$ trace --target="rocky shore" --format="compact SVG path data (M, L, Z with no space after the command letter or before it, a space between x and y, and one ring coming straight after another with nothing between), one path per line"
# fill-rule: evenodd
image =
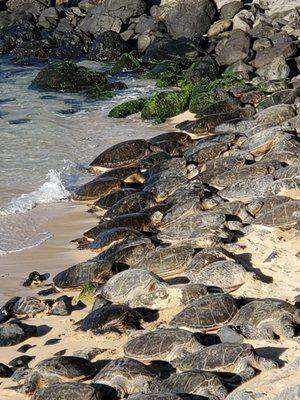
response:
M50 278L37 270L23 277L28 296L15 296L0 307L0 399L64 400L129 399L133 400L178 399L219 400L299 400L300 358L299 334L300 330L300 234L300 103L299 44L300 26L298 2L205 0L118 1L72 0L58 4L48 1L9 0L0 2L0 52L9 54L20 64L49 60L31 83L34 90L77 92L91 99L108 99L125 89L121 74L129 73L142 79L155 79L157 91L149 97L132 99L111 109L110 118L122 118L139 113L142 119L164 124L161 134L146 140L138 137L119 143L103 151L86 167L91 176L89 181L72 192L72 201L84 204L96 224L72 239L72 247L86 256L83 262L71 265ZM114 61L105 72L90 70L73 62L81 58L102 61ZM176 125L169 118L185 115Z

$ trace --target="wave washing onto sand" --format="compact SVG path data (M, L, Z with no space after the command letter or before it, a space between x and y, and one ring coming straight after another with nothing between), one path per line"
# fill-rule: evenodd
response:
M23 213L27 211L32 209L39 204L51 203L62 200L67 199L69 195L68 190L64 186L61 179L61 175L58 171L54 170L50 170L47 176L47 181L38 188L38 189L27 194L23 194L17 198L12 199L10 204L7 209L1 212L1 215L5 215L19 213Z

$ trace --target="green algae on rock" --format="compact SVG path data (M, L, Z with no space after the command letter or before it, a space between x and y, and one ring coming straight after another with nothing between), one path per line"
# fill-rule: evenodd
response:
M141 60L140 60L132 54L130 53L124 53L116 62L113 67L109 70L109 74L111 75L115 75L124 70L137 70L143 68L143 64Z
M92 282L86 284L84 284L80 293L78 299L79 300L87 306L92 304L94 300L94 293L97 286L97 284Z
M103 73L90 70L75 63L67 61L68 62L59 62L53 63L40 71L33 81L33 84L46 89L59 90L69 92L78 92L89 89L93 86L104 85L108 83L107 79Z
M128 88L126 84L125 83L120 81L120 82L107 83L107 84L102 85L98 85L94 87L90 90L88 92L88 97L92 99L99 100L104 100L109 99L114 97L116 91L120 90L124 90Z
M141 98L139 99L138 99L126 101L114 107L109 113L109 117L118 118L124 118L130 115L140 112L143 108L145 104L148 100Z
M189 90L183 88L183 90L163 92L157 93L152 96L146 103L143 108L141 113L142 119L152 119L158 122L164 122L167 118L175 116L183 112L187 109L189 98Z

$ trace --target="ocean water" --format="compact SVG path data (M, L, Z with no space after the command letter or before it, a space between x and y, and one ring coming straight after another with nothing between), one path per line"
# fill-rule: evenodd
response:
M114 98L106 101L89 101L83 95L31 89L30 84L38 72L44 65L22 66L14 64L9 57L0 56L0 212L0 254L24 249L38 244L49 238L49 233L41 231L41 226L48 218L47 208L38 205L49 205L48 210L51 210L51 203L68 200L69 192L75 187L92 178L85 169L89 162L103 150L120 141L135 138L147 138L164 131L161 127L146 123L135 117L119 120L108 118L108 112L115 105L125 100L150 95L154 89L154 82L135 79L130 73L122 74L116 78L122 80L128 85L128 89L118 93ZM105 70L108 66L100 63L82 62L81 64L97 70Z

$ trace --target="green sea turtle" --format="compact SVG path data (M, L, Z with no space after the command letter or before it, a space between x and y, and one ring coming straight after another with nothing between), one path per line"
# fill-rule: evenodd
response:
M96 237L94 241L89 244L89 248L94 251L101 252L106 250L113 245L114 245L128 239L134 239L142 236L142 234L138 231L130 228L122 227L114 228L105 230Z
M258 128L253 135L252 135L243 142L240 147L241 149L249 151L252 155L256 157L261 156L267 153L271 148L276 141L281 142L284 138L282 130L277 126L266 127L262 126L262 128Z
M268 193L270 195L277 195L290 197L291 199L295 199L300 200L300 177L297 177L293 178L286 178L277 180L273 182L272 183L269 188Z
M213 211L216 212L223 214L232 219L232 217L236 217L241 221L244 223L248 223L251 222L251 216L248 211L245 204L243 202L239 201L232 201L228 202L224 202L214 207ZM229 221L226 222L227 226L228 226Z
M245 381L255 376L257 370L262 371L278 367L277 364L273 360L258 356L254 349L250 344L221 343L206 347L205 347L184 357L174 361L172 363L176 368L178 372L194 370L200 370L231 373L237 374L240 381Z
M186 329L192 331L199 331L204 332L216 329L230 322L238 310L235 300L228 294L210 294L191 303L171 319L170 325L176 327Z
M234 184L239 181L247 179L251 179L260 176L264 176L268 174L272 174L275 170L280 164L275 161L273 162L258 162L250 165L242 166L237 167L225 172L221 173L216 176L210 181L210 185L218 189L222 189L229 186Z
M273 174L275 179L277 180L280 179L293 178L300 177L300 164L296 165L291 165L277 169Z
M216 178L220 174L224 173L224 171L229 171L236 167L240 168L244 163L244 159L239 157L229 156L222 156L208 161L202 166L199 177L200 180L205 183L210 183L212 179Z
M25 297L23 297L18 300L14 305L13 310L14 315L18 317L28 317L30 318L35 316L36 314L49 311L49 306L46 302L39 299L35 297L29 296Z
M77 381L86 379L91 377L96 373L96 369L93 363L86 359L80 357L70 356L60 356L56 357L51 357L40 362L30 371L25 380L24 384L20 387L19 391L23 393L31 394L35 392L37 388L64 381Z
M129 357L145 362L149 362L156 360L170 361L188 354L196 352L204 347L196 338L193 333L186 330L175 328L162 328L150 331L143 332L132 338L129 338L127 342L124 346L124 354Z
M239 104L237 100L229 98L229 99L219 101L215 103L209 105L202 110L197 115L197 117L201 117L205 115L212 115L218 114L231 113L239 109Z
M171 155L172 157L181 156L183 150L181 144L176 141L169 140L165 140L154 144L150 144L150 150L154 152L159 151L164 151Z
M247 338L264 340L273 339L278 336L288 338L293 338L295 334L295 329L300 323L300 311L293 305L283 300L269 299L261 299L252 301L243 306L236 314L228 324L235 327Z
M114 269L112 265L109 261L101 261L89 260L89 261L77 264L57 274L53 279L54 284L58 289L62 289L64 290L68 289L77 290L81 289L84 284L91 283L103 283L107 281L114 273Z
M181 243L186 242L191 243L191 246L206 247L205 242L211 244L214 240L211 241L211 236L215 236L217 241L217 236L216 232L220 233L220 231L225 221L225 216L221 214L208 211L204 212L200 211L189 215L185 215L164 227L163 228L158 235L159 239L166 242L176 242L180 241Z
M112 219L116 217L121 215L142 212L146 208L153 206L156 204L154 197L151 193L140 192L136 192L127 196L120 200L116 203L105 213L104 218Z
M262 161L278 160L280 162L290 165L299 163L299 157L300 145L298 141L294 139L283 141L279 143L275 143L267 154L263 156Z
M273 93L265 98L259 103L258 108L259 110L267 108L274 105L281 104L290 104L294 103L296 99L300 96L300 91L299 87L294 89L285 89L277 91Z
M179 131L175 131L173 132L169 132L160 134L149 139L148 140L149 143L153 145L154 144L159 144L160 142L169 141L173 141L177 142L182 146L189 144L192 142L192 138L187 134L183 132Z
M202 371L184 371L186 372L172 374L169 378L165 380L158 384L155 391L160 392L164 392L182 393L193 394L197 395L204 396L211 400L221 400L225 399L228 393L227 389L223 384L220 378L216 375L210 372Z
M0 324L1 324L7 321L12 317L14 316L13 308L15 304L20 298L21 297L13 297L3 304L0 309Z
M98 384L104 384L112 387L116 389L120 397L123 398L133 393L148 392L151 385L156 384L160 381L153 369L139 361L125 357L110 361L93 379L93 383Z
M125 305L106 305L102 307L95 310L90 313L82 320L76 323L80 330L85 331L90 331L95 334L101 334L107 332L114 332L123 333L135 330L141 329L140 321L142 317L138 312Z
M111 220L101 222L98 226L90 229L83 234L88 239L94 239L101 233L105 230L112 228L123 227L131 228L140 231L153 231L156 227L162 220L163 214L154 210L149 209L139 213L134 213L122 215Z
M226 145L228 145L234 142L236 138L234 134L229 134L224 133L220 134L216 134L204 137L198 140L195 140L192 146L184 152L184 158L189 162L197 162L198 158L198 153L203 151L205 148L217 143L222 143Z
M126 304L132 307L143 307L156 310L171 308L185 305L199 298L204 296L209 292L209 288L202 284L182 284L170 285L163 281L156 275L146 270L140 269L129 269L115 275L102 287L101 296L106 300L116 304Z
M150 239L143 237L139 237L132 239L126 239L119 243L113 245L105 251L99 254L95 259L97 261L103 260L107 260L113 263L115 262L122 263L126 264L130 266L135 264L139 262L146 254L154 250L155 246Z
M220 247L210 247L212 248L203 249L198 252L193 258L193 259L187 268L187 276L193 276L199 272L208 265L209 265L218 261L227 260L234 260L234 255L230 253L224 249Z
M142 173L148 170L154 166L161 163L161 162L166 160L170 160L171 158L170 154L165 151L159 151L151 153L150 154L142 158L137 164L139 169Z
M208 161L212 160L220 156L228 150L228 144L223 142L218 142L220 143L212 143L209 145L197 151L197 157L195 161L200 165L204 164Z
M247 203L258 197L263 197L266 195L270 194L270 188L274 180L272 175L266 175L262 176L257 176L253 178L249 178L242 180L238 181L227 187L219 192L219 195L223 198L230 201L238 200Z
M139 173L139 169L137 165L132 165L134 166L128 166L117 168L112 169L105 172L100 175L99 177L104 178L115 178L120 180L126 183L143 183L144 179L140 172Z
M103 387L103 385L94 386L81 383L66 382L62 383L51 384L47 387L37 390L33 396L31 400L83 400L103 400L103 398L108 398L111 400L115 400L117 397L117 393L107 387Z
M183 157L179 157L177 158L173 158L166 160L163 161L158 164L155 165L148 170L145 174L146 178L148 179L152 177L152 179L157 179L157 177L163 178L167 177L176 176L180 176L185 177L186 175L186 161Z
M27 339L38 335L37 327L33 325L26 324L16 320L12 320L0 326L0 347L12 346L22 342Z
M212 133L217 126L226 121L228 121L242 117L240 109L230 113L221 113L217 114L205 115L197 119L184 128L183 126L183 130L190 134L203 136L208 133Z
M107 169L117 168L134 164L147 154L148 148L148 144L145 140L141 139L133 139L135 140L130 140L119 143L111 147L104 151L90 163L88 170L92 172L96 172Z
M284 229L289 228L295 225L300 222L300 200L290 200L276 206L265 211L260 213L253 223L254 227L263 228L269 230L280 228Z
M207 397L190 395L184 394L178 394L166 392L162 392L160 393L139 394L129 396L127 400L183 400L181 399L190 400L209 400Z
M141 260L136 264L131 267L135 268L146 269L154 273L160 277L166 279L184 275L187 267L191 263L194 252L194 249L188 244L178 244L173 246L163 247L157 247L154 251L149 253Z
M176 172L176 168L164 171L155 174L151 174L145 181L143 189L144 192L147 192L152 194L157 202L160 202L165 200L173 194L177 190L183 187L188 184L188 179L184 176L179 173L180 171Z
M129 188L122 188L118 189L114 189L108 194L102 197L93 204L97 208L104 209L108 209L111 207L120 200L129 195L137 192L137 189Z
M196 272L193 269L193 272L189 272L187 275L191 282L196 283L200 283L209 286L216 286L222 289L227 292L233 291L235 290L244 284L250 279L253 279L254 275L246 270L241 264L235 261L231 260L221 260L209 264L205 266Z
M93 180L83 185L76 190L72 195L73 199L81 201L92 200L96 200L103 196L108 194L115 189L120 188L122 181L116 178L101 178L98 177Z

